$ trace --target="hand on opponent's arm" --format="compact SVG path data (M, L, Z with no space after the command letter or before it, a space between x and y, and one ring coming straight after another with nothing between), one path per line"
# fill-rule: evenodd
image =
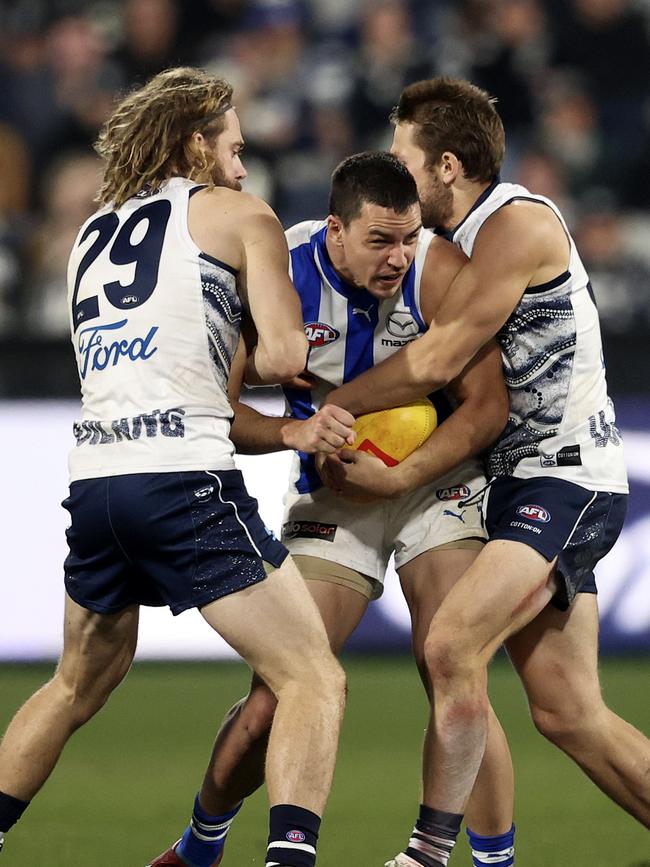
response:
M231 427L230 436L238 452L244 454L260 454L289 449L295 449L309 454L320 453L330 454L347 444L351 445L354 441L353 423L355 418L344 409L334 405L325 406L308 419L300 420L287 417L266 416L240 400L240 393L247 360L245 343L242 338L233 360L229 383L229 398L235 414ZM299 378L309 383L311 376L305 373Z

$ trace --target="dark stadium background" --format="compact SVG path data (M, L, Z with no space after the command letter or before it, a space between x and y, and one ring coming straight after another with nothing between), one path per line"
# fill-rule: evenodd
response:
M232 80L246 140L247 189L269 200L285 224L326 215L329 173L341 158L361 149L387 147L391 139L387 116L404 83L438 73L468 77L497 95L510 144L503 176L553 198L564 210L589 270L601 313L608 379L625 439L632 486L630 514L624 535L600 571L604 686L612 707L648 733L650 729L650 404L648 333L650 322L650 0L160 0L1 0L0 5L0 444L3 466L3 574L0 614L0 724L50 671L60 642L61 568L65 463L77 398L76 370L67 332L65 265L77 228L92 210L99 168L91 144L117 93L166 67L180 63L204 66ZM246 686L247 672L238 662L139 663L102 715L74 739L52 780L1 857L15 867L143 864L182 829L218 719ZM394 585L361 626L347 659L352 687L337 778L323 832L322 867L380 865L402 845L417 807L418 752L426 717ZM533 867L649 867L648 834L601 796L566 759L543 742L528 719L519 683L504 659L497 659L492 674L493 700L510 735L517 774L518 863ZM157 618L143 629L143 657L210 657L223 653L207 631L194 636L194 626ZM224 864L258 864L265 832L265 795L258 795L237 822ZM277 486L256 491L271 523L277 520ZM467 847L461 842L451 864L469 864ZM271 475L251 471L251 484Z

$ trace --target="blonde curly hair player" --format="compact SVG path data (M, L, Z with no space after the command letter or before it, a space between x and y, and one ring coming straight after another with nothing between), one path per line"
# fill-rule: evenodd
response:
M241 190L243 139L229 83L199 70L178 67L159 74L120 101L101 134L96 149L107 162L97 210L80 228L67 265L70 326L81 386L83 412L72 428L76 442L69 455L70 491L64 505L71 515L65 564L65 630L63 655L54 675L15 715L0 745L0 842L47 780L70 736L99 710L126 675L136 650L140 606L168 606L174 615L193 607L247 662L278 698L278 708L265 762L270 811L266 865L315 866L318 833L332 778L345 693L344 674L333 656L317 608L286 548L266 529L234 463L228 385L244 316L249 316L257 333L257 345L245 364L249 381L275 383L293 379L305 366L307 350L299 299L288 275L288 249L280 222L267 204ZM152 864L206 866L221 863L226 835L238 806L225 815L203 789L197 794L190 831ZM28 863L18 836L12 854L19 863ZM90 863L86 852L72 852L71 863Z
M105 162L104 178L96 201L118 207L145 188L156 188L171 176L180 176L200 182L227 187L216 155L205 151L191 134L200 133L207 141L214 141L225 128L227 112L232 109L233 87L225 80L211 76L202 70L189 67L180 67L165 71L155 76L144 86L127 95L118 105L100 133L95 149Z

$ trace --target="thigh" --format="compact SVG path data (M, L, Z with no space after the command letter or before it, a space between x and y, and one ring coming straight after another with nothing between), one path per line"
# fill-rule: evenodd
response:
M424 664L424 644L433 617L451 589L476 559L479 551L468 549L460 549L446 548L441 550L436 549L430 550L412 559L398 570L401 586L409 609L412 626L412 645L417 664L422 675Z
M525 479L503 477L496 480L491 486L486 503L486 522L489 538L521 542L536 550L548 560L556 560L557 591L553 604L565 610L586 584L586 590L593 590L592 582L594 566L612 547L622 528L627 502L627 495L593 491L560 479L544 477Z
M292 559L288 557L279 569L275 570L262 582L217 600L202 608L201 613L206 620L275 692L289 670L295 674L318 672L321 663L332 657L325 628L317 606Z
M341 584L322 579L328 565L325 561L320 561L317 574L322 577L308 579L307 586L309 591L317 606L325 627L332 651L337 655L341 652L345 644L358 625L369 604L369 598L357 590ZM308 573L301 569L302 576L306 578ZM317 558L302 558L303 562L309 560L313 560Z
M465 658L473 657L485 665L506 638L519 630L533 619L551 599L555 588L552 565L539 553L523 543L496 540L488 543L445 597L431 623L429 637L434 640L436 636L444 637L444 641Z
M596 596L589 594L579 594L570 608L563 612L549 605L517 634L510 637L506 643L508 653L523 682L531 705L543 711L552 711L560 705L567 705L574 702L586 706L601 695L598 674L598 613Z
M81 688L101 688L106 685L113 685L120 681L130 666L136 649L139 618L139 609L136 605L129 606L118 613L105 615L86 609L67 596L65 601L64 624L64 649L57 669L67 682Z
M386 504L382 501L366 504L356 503L342 499L325 487L310 494L297 495L291 493L286 496L282 535L282 541L293 556L307 556L342 565L369 577L374 584L372 596L377 599L383 590L383 581L390 553L385 544Z

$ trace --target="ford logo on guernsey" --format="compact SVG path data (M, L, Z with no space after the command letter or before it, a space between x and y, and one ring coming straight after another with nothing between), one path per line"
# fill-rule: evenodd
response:
M304 325L304 330L308 340L309 345L313 347L319 347L335 341L340 336L340 332L325 323L319 322L311 322Z
M541 506L532 504L526 504L528 505L521 506L517 508L517 514L522 516L530 520L546 523L551 520L551 516L549 512Z
M306 835L302 831L298 830L292 830L286 833L286 838L289 842L296 843L302 843L306 840Z

